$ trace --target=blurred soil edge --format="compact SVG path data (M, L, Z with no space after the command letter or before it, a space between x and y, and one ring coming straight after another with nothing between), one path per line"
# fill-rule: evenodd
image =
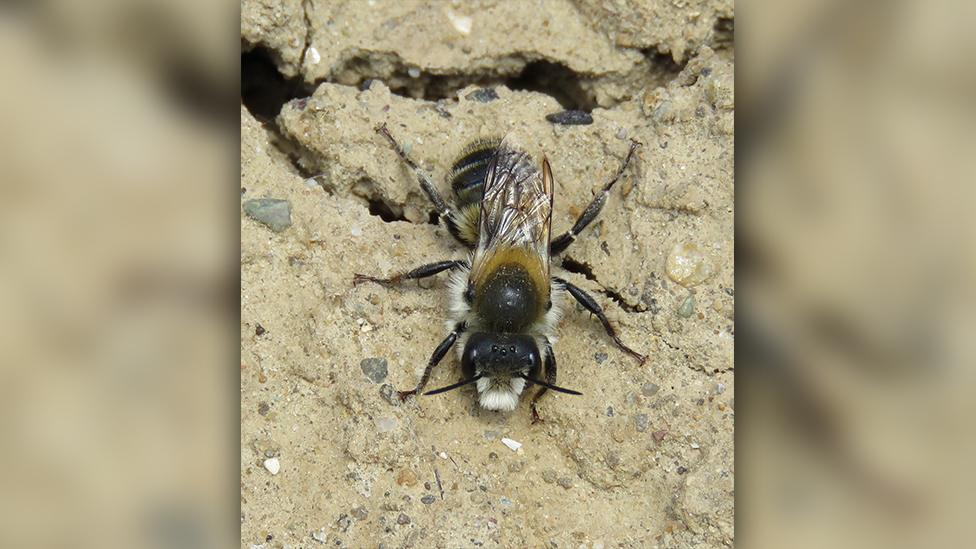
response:
M243 15L242 196L241 394L242 546L453 547L724 547L734 545L733 458L734 385L733 174L734 93L731 3L601 2L398 3L348 4L314 2L246 3ZM431 205L375 127L384 121L444 193L451 160L473 139L508 133L540 163L544 154L552 165L556 189L553 231L564 231L622 162L633 139L643 144L596 221L552 267L592 294L628 343L651 357L643 366L615 347L595 320L570 303L558 332L559 382L584 396L548 395L539 403L545 423L532 426L527 397L510 415L479 410L469 388L399 404L394 389L412 387L435 346L443 339L446 314L445 275L395 287L352 283L355 273L382 276L432 261L463 257L465 253L431 217ZM457 356L451 352L433 372L430 388L458 380ZM522 444L514 452L503 437Z
M0 164L3 175L0 211L0 411L0 547L216 547L237 545L237 351L233 344L237 297L237 123L233 105L239 74L238 43L232 39L238 6L224 2L13 2L0 5L0 50L4 55L4 85L0 87Z
M750 31L740 42L746 60L736 74L739 87L737 268L739 339L736 358L743 404L737 423L737 508L739 541L749 547L953 547L972 545L971 514L974 398L974 266L974 124L972 56L976 39L959 16L973 7L965 2L858 2L802 3L753 2L742 14Z

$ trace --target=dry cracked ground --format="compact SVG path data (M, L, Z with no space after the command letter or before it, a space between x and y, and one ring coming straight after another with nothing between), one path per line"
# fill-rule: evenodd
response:
M491 4L287 1L242 3L243 97L241 112L241 547L718 547L734 545L733 465L734 377L733 178L734 61L731 2L519 2ZM629 344L651 357L641 366L614 346L596 320L577 307L568 307L556 345L561 384L582 391L585 396L549 395L539 403L545 422L533 425L526 401L512 414L481 411L469 389L399 403L392 391L414 386L431 352L444 336L447 302L443 276L394 288L351 284L355 273L383 275L438 259L461 258L466 253L431 216L432 209L408 170L374 128L384 122L446 194L449 165L464 144L480 137L511 134L538 160L547 155L556 180L554 232L566 230L599 187L616 173L633 139L644 144L598 219L562 257L554 259L554 270L592 293ZM586 109L593 121L576 125L553 123L545 117L568 108ZM458 379L453 353L435 370L431 387ZM502 438L522 443L515 451Z

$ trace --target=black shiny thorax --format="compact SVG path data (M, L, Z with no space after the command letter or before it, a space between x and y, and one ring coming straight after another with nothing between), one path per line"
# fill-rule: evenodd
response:
M513 262L500 264L481 284L476 292L473 306L476 314L491 332L513 333L523 330L536 321L542 308L542 298L530 274L522 264Z

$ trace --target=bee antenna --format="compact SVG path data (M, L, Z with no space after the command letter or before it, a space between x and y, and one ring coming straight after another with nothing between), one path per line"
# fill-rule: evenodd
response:
M483 376L479 374L473 377L456 383L451 385L425 392L424 396L434 395L450 391L472 383L476 382L482 378Z
M559 392L571 395L581 396L583 394L577 391L560 387L543 381L528 377L528 376L524 374L519 376L517 376L531 383Z

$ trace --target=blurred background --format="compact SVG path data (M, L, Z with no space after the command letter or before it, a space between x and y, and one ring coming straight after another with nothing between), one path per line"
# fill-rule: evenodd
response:
M239 5L227 1L0 2L0 40L5 76L0 92L0 429L0 547L210 547L238 545L238 245ZM972 2L754 1L739 5L737 252L738 282L737 527L740 547L953 547L973 545L968 526L974 482L974 381L976 317L976 195L976 34L969 30L976 8Z
M4 78L0 91L0 423L0 547L214 547L238 544L237 394L238 212L238 6L234 3L180 1L0 2L0 46Z
M976 225L973 220L976 149L976 36L968 27L976 11L972 2L786 2L754 1L738 5L737 130L737 415L737 540L742 547L958 547L974 545L968 521L972 511L974 444L976 342Z

